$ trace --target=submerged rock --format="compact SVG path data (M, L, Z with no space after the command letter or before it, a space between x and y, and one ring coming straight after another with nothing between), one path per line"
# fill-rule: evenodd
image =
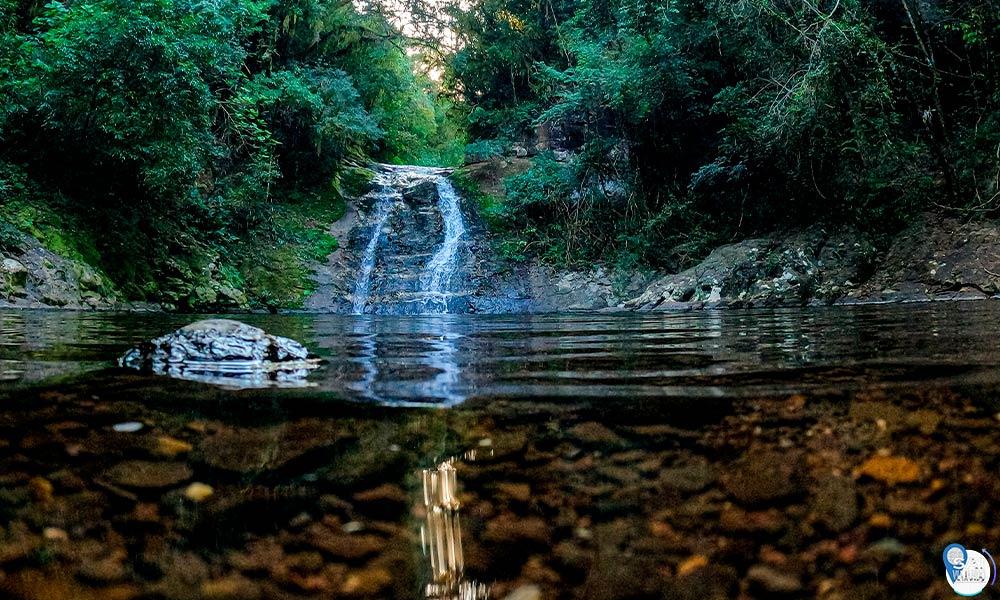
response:
M295 340L268 334L261 329L234 320L222 319L211 319L195 322L171 333L140 344L126 352L119 360L119 366L172 376L177 378L242 388L265 387L274 385L289 386L304 386L306 377L311 370L319 366L320 360Z

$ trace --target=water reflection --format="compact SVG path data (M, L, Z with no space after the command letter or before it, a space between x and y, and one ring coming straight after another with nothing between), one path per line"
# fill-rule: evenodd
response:
M350 388L365 399L395 406L453 406L467 399L459 387L461 370L457 362L458 345L465 336L452 328L456 323L453 317L446 315L435 319L413 318L402 321L403 327L386 327L386 318L360 316L353 324L351 331L355 344L350 360L360 366L360 377ZM402 345L396 336L403 336L405 341Z
M313 391L358 402L393 406L450 407L464 402L514 398L587 399L726 397L855 389L872 384L898 385L910 382L979 383L999 380L995 339L1000 336L1000 302L964 303L654 314L356 316L342 315L243 315L240 320L298 340L329 362L308 376ZM0 312L0 391L106 368L131 345L194 320L191 316L23 311Z
M449 459L432 468L422 470L423 504L426 515L424 524L421 528L421 539L424 556L428 559L431 571L431 582L426 585L426 598L434 600L486 600L489 596L489 588L484 584L464 578L464 561L460 515L460 503L457 496L457 472L454 459Z

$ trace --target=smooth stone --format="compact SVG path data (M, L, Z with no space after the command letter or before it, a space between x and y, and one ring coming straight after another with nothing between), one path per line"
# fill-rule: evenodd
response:
M537 585L529 584L527 585L523 585L515 589L505 596L504 600L542 600L542 593L540 588Z
M123 422L112 425L112 429L116 432L123 433L132 433L140 431L144 428L144 424L140 422Z
M107 477L117 485L134 488L167 488L181 483L191 478L194 473L188 464L177 462L155 462L139 460L130 460L118 464L110 468L106 473Z
M832 477L822 479L817 489L810 499L810 507L818 522L832 533L840 533L847 529L858 519L859 513L858 492L856 484L847 478L830 476Z
M800 578L787 572L780 571L770 566L764 565L754 565L748 569L747 578L752 584L755 584L768 593L780 595L789 595L801 592L803 588Z
M791 453L766 450L762 451L751 451L731 467L730 471L723 476L722 481L724 489L741 503L748 505L763 504L786 500L799 495L803 492L799 474L799 457Z

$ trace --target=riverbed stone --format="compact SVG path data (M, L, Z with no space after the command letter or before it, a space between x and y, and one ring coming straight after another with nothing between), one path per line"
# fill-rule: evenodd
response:
M810 510L815 519L829 531L833 533L839 533L847 529L856 522L859 516L858 490L855 482L845 477L831 476L823 476L811 496Z
M193 472L188 464L180 462L156 462L140 460L130 460L115 465L106 472L108 479L115 484L124 487L146 489L154 489L172 487L192 478Z
M796 594L804 590L800 577L785 570L779 570L771 566L758 564L751 567L747 573L747 578L750 583L768 594L783 596Z
M800 457L794 452L783 453L770 450L752 450L729 469L721 478L724 489L738 501L746 505L756 505L787 500L799 495L803 492L800 474Z

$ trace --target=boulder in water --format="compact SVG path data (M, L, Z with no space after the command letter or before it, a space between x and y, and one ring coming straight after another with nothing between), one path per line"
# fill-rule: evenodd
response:
M267 387L275 385L288 386L304 386L307 374L320 365L320 360L299 343L291 339L268 334L261 329L230 319L211 319L192 323L174 332L140 344L126 352L119 360L120 366L179 378L241 388Z

